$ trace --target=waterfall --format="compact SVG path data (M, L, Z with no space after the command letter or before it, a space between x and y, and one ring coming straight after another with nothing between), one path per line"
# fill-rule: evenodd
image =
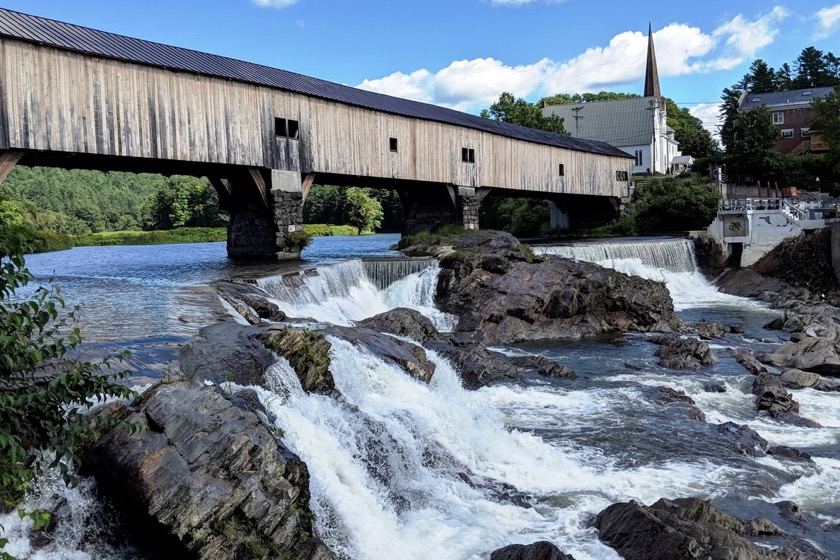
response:
M400 259L388 258L366 258L362 260L363 268L366 278L379 289L383 290L394 283L411 275L422 271L436 264L436 260L429 258L404 258Z
M544 254L553 254L572 259L603 264L610 261L631 259L635 259L647 267L665 269L672 272L684 272L693 273L696 269L692 242L684 239L650 239L643 240L604 242L590 242L551 246L534 246L535 252L540 252Z
M437 310L434 301L439 264L435 259L389 259L368 261L352 260L308 270L299 273L257 279L256 284L263 289L288 317L310 318L316 321L348 326L354 322L400 306L417 310L431 319L439 331L451 331L458 318Z
M570 244L535 246L534 252L545 255L555 255L576 260L591 262L629 274L648 279L664 282L668 288L677 311L713 305L757 306L746 299L721 293L697 269L692 242L686 239L670 238L650 238L646 239L595 241Z

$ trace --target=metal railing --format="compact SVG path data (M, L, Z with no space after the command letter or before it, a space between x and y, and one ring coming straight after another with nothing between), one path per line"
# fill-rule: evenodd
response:
M719 210L724 211L738 211L743 212L761 210L776 210L781 211L796 220L807 220L809 217L809 213L801 208L795 203L785 198L777 198L772 198L721 199L719 202Z

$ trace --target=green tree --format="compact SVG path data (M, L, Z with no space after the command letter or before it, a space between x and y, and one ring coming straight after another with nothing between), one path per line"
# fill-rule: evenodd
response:
M738 114L739 101L743 92L743 88L741 84L737 84L728 88L724 88L721 98L722 99L720 116L722 123L720 131L721 142L728 153L735 144L735 124Z
M536 129L562 134L568 134L564 126L563 118L555 115L545 116L538 105L528 102L521 98L516 99L511 93L505 92L500 95L499 100L491 105L489 109L485 109L480 112L482 117Z
M482 201L479 219L482 228L506 231L514 235L522 237L529 237L541 235L548 233L550 228L550 203L546 200L526 198L500 197L491 196Z
M380 227L383 216L382 207L378 200L370 196L366 190L358 187L352 187L347 190L345 201L345 210L348 224L357 228L359 233L370 231L371 232Z
M693 156L698 161L703 160L700 165L715 160L718 152L716 143L709 132L704 128L701 120L691 114L687 108L679 108L672 99L665 98L667 121L667 125L675 130L675 140L679 143L682 153Z
M786 91L794 89L793 73L788 63L783 63L775 73L775 78L774 82L775 86L775 91Z
M543 98L539 101L541 106L550 105L575 104L594 102L638 98L642 96L632 93L612 92L602 91L597 93L569 94L559 94Z
M103 429L114 424L111 419L88 416L85 411L107 395L130 398L135 394L125 385L117 383L127 372L110 373L110 359L100 363L85 362L69 355L82 341L78 327L74 326L75 310L66 313L57 287L38 287L26 299L18 296L34 278L25 267L24 254L32 249L30 233L19 227L5 227L0 230L0 347L0 496L0 510L7 510L18 506L33 477L46 464L60 468L66 482L74 482L73 467L79 463L79 447L98 437ZM44 515L35 514L32 519L43 523Z
M773 149L779 134L778 128L773 125L769 110L765 106L761 106L738 114L733 125L733 136L731 144L727 146L727 153L732 163L732 167L742 172L764 175L772 174L777 165L776 153Z
M797 88L822 87L833 85L833 80L828 70L828 66L823 52L811 46L804 49L797 58L795 62L796 73L795 84Z
M165 230L180 227L218 227L227 224L227 216L218 208L218 195L207 179L183 176L168 177L164 182L149 199L146 208L147 218L145 224L145 229L161 229Z
M831 93L824 97L813 101L812 106L814 113L814 122L819 124L822 129L821 134L823 141L825 141L829 148L829 152L828 156L831 163L836 170L840 171L840 85L837 85Z
M776 77L776 73L763 59L757 59L751 65L747 76L749 91L752 93L763 93L776 91L777 86Z

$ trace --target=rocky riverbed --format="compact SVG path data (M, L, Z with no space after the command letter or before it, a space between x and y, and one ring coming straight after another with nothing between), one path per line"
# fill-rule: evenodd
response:
M86 466L113 500L142 520L145 533L180 549L179 555L201 558L341 558L325 544L314 525L308 464L289 449L273 418L278 414L253 390L241 386L273 387L272 369L279 355L288 362L304 392L340 402L349 400L333 376L336 343L362 348L425 385L433 382L441 355L453 365L464 387L476 389L499 383L526 385L542 378L575 381L576 373L564 364L538 356L517 356L498 350L501 345L546 340L571 341L632 334L659 346L657 355L663 367L694 371L718 360L715 342L738 326L704 322L688 324L678 318L665 285L587 263L554 257L538 258L506 233L477 232L450 239L430 239L404 250L409 256L434 256L440 263L435 299L439 308L458 317L454 329L441 333L431 320L414 310L398 308L354 322L353 326L327 325L290 318L252 284L220 284L218 292L248 323L228 321L208 326L182 348L179 380L152 387L137 402L116 404L103 411L131 422L134 430L117 429L105 435L86 455ZM614 503L589 520L601 540L624 558L829 558L807 541L809 519L792 504L779 505L778 519L736 519L715 509L703 496L676 499L664 495L653 504ZM754 377L752 389L756 410L777 422L814 426L788 390L797 386L835 392L840 360L835 343L837 309L795 286L740 270L720 279L724 289L763 299L784 310L776 326L789 334L790 341L767 353L731 352ZM814 469L810 455L792 447L773 446L744 424L713 425L726 445L748 455ZM502 503L531 508L528 494L453 462L461 479ZM501 547L489 556L495 560L571 558L549 542ZM681 407L688 421L706 421L689 396L664 386L649 397L663 406ZM779 521L799 515L799 524ZM441 450L425 450L430 459Z

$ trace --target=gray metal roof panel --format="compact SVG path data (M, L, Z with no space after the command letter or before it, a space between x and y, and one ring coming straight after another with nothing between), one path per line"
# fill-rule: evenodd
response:
M387 113L461 126L519 140L579 151L619 157L631 157L609 144L597 141L570 137L496 121L438 106L399 98L346 86L275 68L216 55L124 36L0 8L0 35L91 55L162 67L260 85Z
M747 93L739 107L739 111L746 111L764 105L770 108L805 106L809 105L811 100L827 96L835 89L832 87L820 87L816 88L810 88L776 92L754 93Z
M575 137L604 141L616 146L634 146L651 144L653 131L653 116L650 109L656 106L656 99L652 96L606 101L601 101L579 104L549 105L543 109L544 114L563 116L567 128ZM577 107L583 107L576 113L572 110ZM576 121L575 116L580 117Z

